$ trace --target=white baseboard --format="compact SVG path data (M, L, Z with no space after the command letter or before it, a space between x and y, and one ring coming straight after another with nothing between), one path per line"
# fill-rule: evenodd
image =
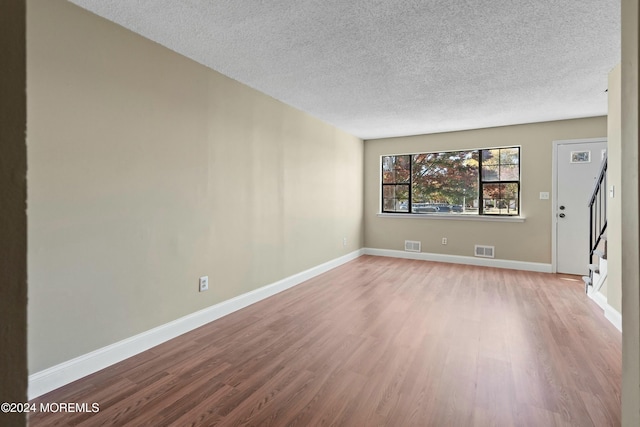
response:
M608 304L607 299L602 293L598 292L589 292L588 295L599 307L603 309L605 318L611 322L621 333L622 331L622 317L620 313L614 308Z
M607 306L604 311L605 317L608 320L621 332L622 332L622 315L614 308L607 304Z
M399 250L393 250L370 248L364 248L364 255L370 255L422 260L451 263L493 267L511 269L540 272L551 273L551 264L517 261L500 259L480 258L468 256L464 256L416 252L407 252Z
M608 306L607 299L601 292L595 291L589 291L588 295L599 307L605 311Z
M36 373L29 376L28 396L29 400L34 398L126 359L176 337L292 287L350 261L364 254L361 249L291 276L274 283L246 293L175 320L142 333L104 347Z

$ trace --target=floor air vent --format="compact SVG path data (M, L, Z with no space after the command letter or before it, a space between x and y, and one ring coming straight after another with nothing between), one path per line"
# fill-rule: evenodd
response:
M419 241L413 241L405 240L405 244L404 247L405 251L416 252L420 252L421 250L421 242Z
M494 258L495 247L491 246L475 245L475 249L474 252L475 256L479 257Z

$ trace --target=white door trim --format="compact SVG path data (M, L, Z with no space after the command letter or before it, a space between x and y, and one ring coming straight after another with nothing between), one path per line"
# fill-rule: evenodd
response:
M557 152L560 145L578 144L587 143L607 142L607 137L600 137L598 138L575 139L567 140L554 140L552 144L552 204L551 208L552 240L552 260L551 265L552 269L552 273L557 273L557 218L556 214L557 210L557 187L558 183L557 168Z

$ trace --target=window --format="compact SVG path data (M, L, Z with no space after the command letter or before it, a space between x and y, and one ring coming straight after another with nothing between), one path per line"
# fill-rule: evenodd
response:
M520 215L520 147L515 147L458 151L382 156L382 212L391 213L477 215Z

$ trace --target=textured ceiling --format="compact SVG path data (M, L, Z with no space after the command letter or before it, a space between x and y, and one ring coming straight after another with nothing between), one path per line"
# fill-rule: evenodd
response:
M429 133L601 115L607 113L607 74L620 59L620 0L212 0L71 0L77 4L196 61L363 139Z

